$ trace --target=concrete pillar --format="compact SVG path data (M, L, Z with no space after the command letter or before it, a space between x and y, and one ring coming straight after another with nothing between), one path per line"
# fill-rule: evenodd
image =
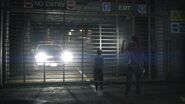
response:
M1 17L0 22L1 25L0 26L0 87L4 86L3 85L3 77L2 64L2 47L3 33L3 0L1 0L1 7L0 5L1 9L1 12L0 10L1 15L0 19Z

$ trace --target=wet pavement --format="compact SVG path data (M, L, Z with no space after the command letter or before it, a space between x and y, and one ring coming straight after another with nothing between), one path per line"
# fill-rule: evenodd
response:
M120 84L105 84L104 88L104 92L102 96L98 95L94 90L94 86L88 83L48 83L46 84L34 84L22 85L16 86L18 85L12 85L5 88L0 88L0 104L125 104L124 101L124 92L125 85L124 83ZM133 86L131 90L130 98L129 100L130 104L185 104L185 85L182 85L182 83L165 83L159 82L157 83L142 83L142 93L140 97L137 97L135 93L135 87Z

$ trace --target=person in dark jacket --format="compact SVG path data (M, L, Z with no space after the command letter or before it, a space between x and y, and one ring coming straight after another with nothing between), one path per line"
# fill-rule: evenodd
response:
M144 59L142 50L140 48L136 40L136 37L132 37L132 41L128 43L128 45L126 49L126 51L128 59L128 63L127 78L127 82L125 92L125 99L128 104L128 98L132 83L133 79L133 77L135 77L136 83L136 94L139 96L141 92L140 91L140 82L141 76L143 72L144 66L144 62L143 58Z
M98 87L100 84L101 90L101 92L98 92L98 93L102 95L103 93L103 74L104 60L101 54L102 54L102 52L99 48L97 51L97 54L94 59L94 79L95 83L96 93L98 91Z

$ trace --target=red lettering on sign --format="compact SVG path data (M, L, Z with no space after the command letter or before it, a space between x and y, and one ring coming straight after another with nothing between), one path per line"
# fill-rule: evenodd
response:
M33 8L33 0L24 0L24 8Z

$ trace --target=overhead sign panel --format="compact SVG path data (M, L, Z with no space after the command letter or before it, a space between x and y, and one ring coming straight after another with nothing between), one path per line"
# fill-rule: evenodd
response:
M33 0L24 0L24 8L33 8Z
M137 7L137 12L140 14L146 14L147 12L147 8L146 4L138 4Z
M76 8L76 4L75 0L67 0L67 5L66 9L71 10L75 10Z
M58 8L65 9L66 5L66 0L24 0L24 8L56 8L54 9Z
M119 4L118 6L118 10L121 11L128 12L132 11L132 7L131 4Z
M174 33L179 33L180 31L180 24L176 22L172 22L171 25L171 32Z
M171 10L170 13L170 32L173 33L185 33L185 12L183 11L175 10Z
M134 12L134 8L133 4L129 3L119 3L117 7L117 11L119 11L117 13L126 15L130 15Z
M170 29L172 34L173 33L185 33L185 22L171 22L170 28L171 27Z
M173 21L185 21L185 11L173 10L171 10L170 13L170 20Z
M130 2L124 2L122 1L118 2L114 2L113 0L105 1L98 1L80 0L23 0L24 2L24 8L35 9L45 9L43 8L50 9L54 9L59 10L57 9L63 10L67 9L68 10L72 10L85 11L89 12L87 11L103 12L109 14L109 13L111 14L130 15L134 14L147 15L147 4L134 4Z
M105 12L110 12L111 10L111 3L109 2L103 2L102 5L102 11Z

